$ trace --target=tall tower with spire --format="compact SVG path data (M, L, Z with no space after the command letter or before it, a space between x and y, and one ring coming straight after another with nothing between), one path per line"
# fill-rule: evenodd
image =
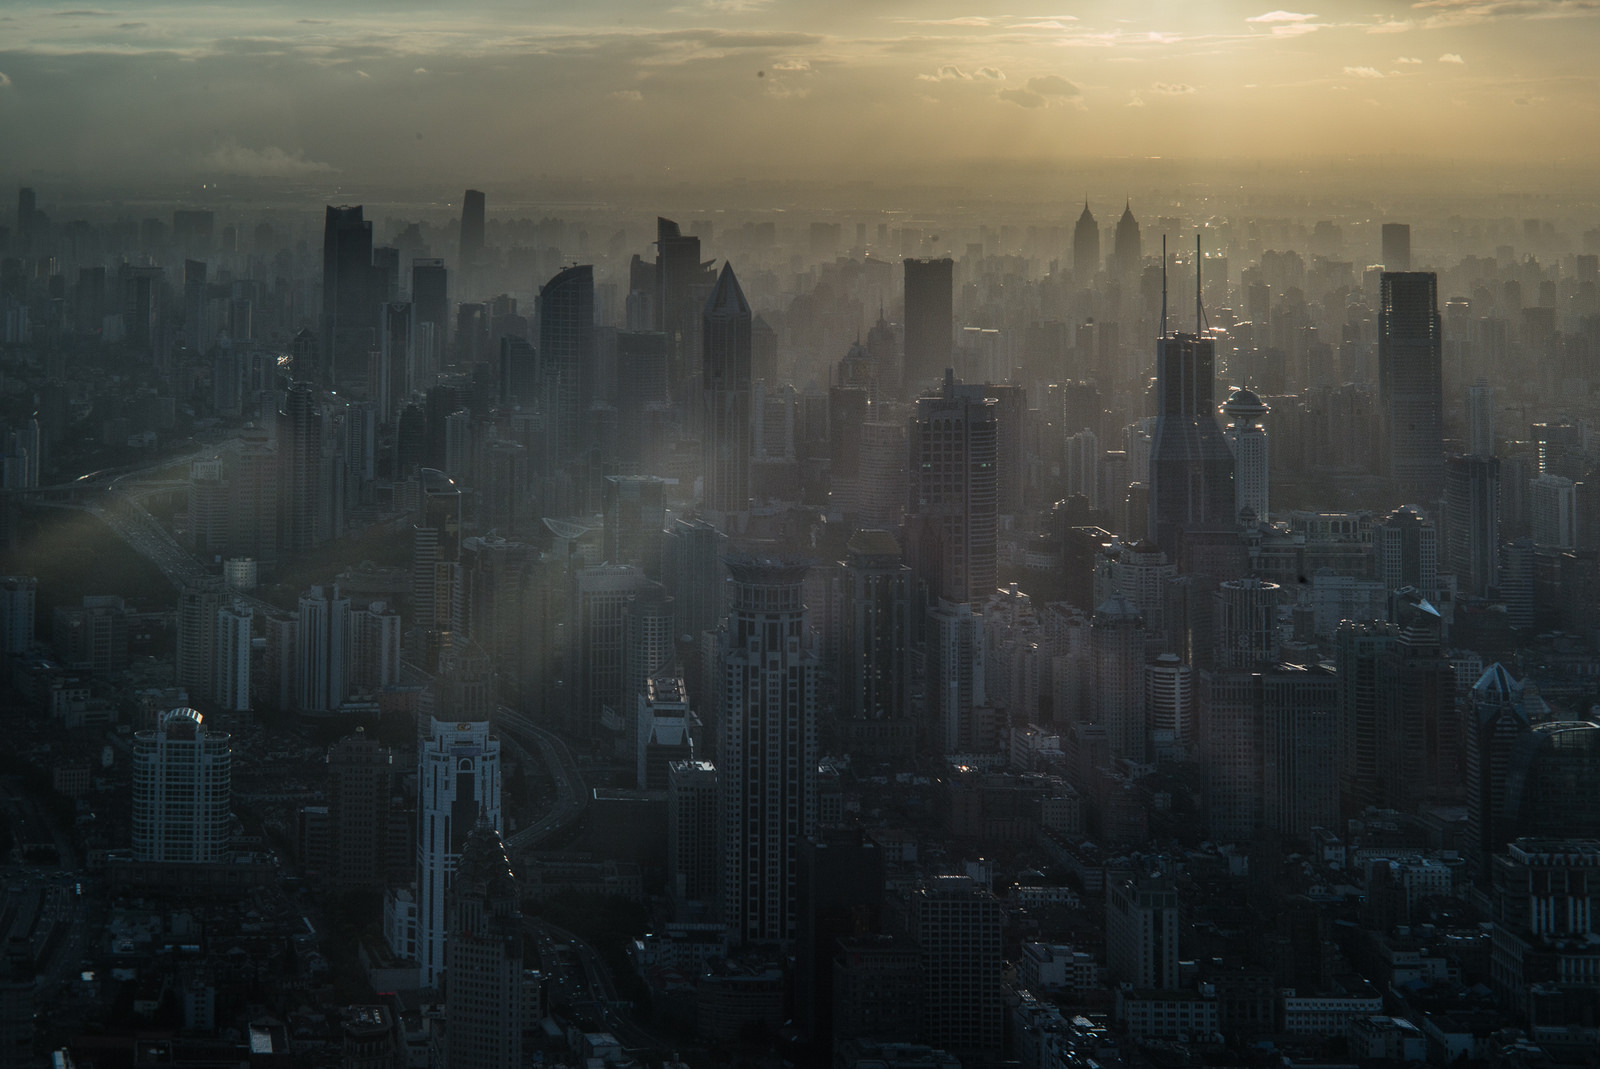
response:
M1112 256L1112 269L1115 274L1124 278L1136 275L1142 260L1142 241L1139 225L1132 212L1131 199L1126 203L1125 209L1116 226Z
M703 504L706 511L715 515L719 526L727 522L742 527L739 518L748 515L750 492L751 420L751 310L730 264L725 264L704 309L702 334L703 458Z
M1073 268L1079 279L1088 279L1100 270L1101 263L1100 234L1098 225L1085 198L1083 210L1075 226L1073 240Z

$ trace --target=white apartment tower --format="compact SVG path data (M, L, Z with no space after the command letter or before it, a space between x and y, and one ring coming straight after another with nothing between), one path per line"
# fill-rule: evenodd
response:
M133 849L135 860L186 863L217 863L228 859L231 796L231 747L228 733L205 729L202 714L190 708L177 708L164 713L155 729L137 732L134 737L132 827Z
M486 721L448 722L433 718L419 757L417 850L417 945L422 987L437 987L446 965L445 949L447 926L446 900L465 841L481 820L498 832L501 826L500 797L500 742Z

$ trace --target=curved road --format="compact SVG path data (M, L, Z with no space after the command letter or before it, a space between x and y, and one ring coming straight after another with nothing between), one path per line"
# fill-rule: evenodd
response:
M570 828L582 817L589 803L589 791L567 745L559 736L534 724L530 718L501 706L495 714L495 727L517 736L519 741L537 748L544 760L557 791L556 805L543 818L509 837L506 842L509 851L516 852L530 850L557 834Z

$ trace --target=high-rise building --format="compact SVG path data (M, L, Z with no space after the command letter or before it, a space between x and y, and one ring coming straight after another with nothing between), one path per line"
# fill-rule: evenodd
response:
M1214 340L1178 332L1157 341L1157 417L1150 447L1148 536L1174 560L1180 559L1179 546L1186 532L1225 530L1236 526L1235 461L1215 409Z
M1337 683L1335 673L1326 666L1277 665L1263 673L1262 748L1263 824L1268 829L1308 843L1314 828L1336 829L1339 816L1339 786L1337 772Z
M663 791L669 790L670 767L675 763L693 760L692 728L696 722L690 709L683 679L674 675L663 674L647 680L637 692L635 703L635 726L636 784L640 790Z
M700 238L696 235L683 235L677 223L663 218L657 218L657 257L653 272L654 328L665 333L668 347L668 378L675 402L686 403L691 394L690 386L698 370L694 364L702 352L701 331L705 299L716 279L709 265L701 262Z
M960 395L948 370L942 394L920 398L908 429L910 489L906 520L911 564L932 595L956 602L982 603L997 587L999 434L995 406L990 400Z
M728 624L718 639L720 779L723 843L722 920L740 943L789 945L796 936L795 889L799 844L815 828L819 659L807 629L802 594L807 563L738 556L727 559L733 582Z
M317 379L323 386L338 387L348 383L358 384L366 377L367 355L373 347L373 336L378 326L378 306L384 299L386 286L380 271L373 267L372 223L364 219L362 206L330 206L326 208L323 251L321 352L324 364Z
M1090 621L1093 681L1093 720L1105 730L1113 756L1142 763L1147 757L1148 742L1145 719L1146 705L1144 698L1145 630L1143 617L1127 597L1118 591L1099 605Z
M675 629L678 635L698 636L717 627L725 612L724 598L726 574L722 558L726 536L704 520L675 519L664 534L662 544L662 582L674 605Z
M1418 596L1392 599L1396 643L1378 658L1376 682L1381 699L1378 735L1380 806L1411 812L1423 803L1460 804L1464 799L1466 748L1464 726L1455 701L1455 672L1441 646L1442 619L1436 607Z
M1002 1042L1004 1019L1002 996L1002 910L997 899L973 879L965 876L934 876L911 896L915 935L923 956L923 1042L955 1054L977 1055L998 1050Z
M616 452L624 471L650 472L660 460L653 452L655 443L645 421L666 411L670 401L668 373L668 337L663 331L620 331L616 333L617 422L618 436Z
M461 492L454 482L438 469L422 468L421 472L421 518L413 528L412 587L413 614L417 624L427 630L461 631L463 622L463 593L461 579L460 552L462 516Z
M886 530L857 530L847 544L844 565L844 603L840 692L842 705L839 731L849 752L858 753L884 747L897 750L901 741L890 736L909 725L910 657L914 628L910 569L901 563L899 545Z
M907 427L905 422L869 418L861 427L861 435L858 483L858 523L867 528L892 531L901 527L906 505L908 483L907 466Z
M1076 223L1073 234L1073 270L1080 284L1087 285L1101 269L1101 237L1099 227L1090 209L1086 197L1083 210Z
M164 712L154 729L135 732L133 764L132 837L134 860L181 863L216 863L228 860L231 816L231 747L228 733L205 728L202 715L189 707Z
M417 942L421 985L426 988L437 988L446 968L447 918L446 906L466 839L481 822L498 831L501 821L500 740L492 733L489 721L443 721L433 718L419 756L417 855Z
M1572 549L1577 545L1576 490L1572 480L1558 475L1546 473L1533 480L1530 489L1533 540L1538 547L1549 549Z
M1219 841L1243 842L1254 836L1262 821L1263 795L1262 767L1262 694L1263 674L1260 668L1202 671L1198 691L1199 750L1206 777L1205 811L1207 835Z
M1442 378L1442 328L1437 306L1437 282L1434 273L1384 271L1380 277L1379 341L1378 354L1382 473L1402 491L1429 505L1439 499L1443 477Z
M680 919L685 918L687 903L700 903L708 909L716 905L723 875L717 865L721 823L718 803L717 767L711 762L688 760L673 762L668 767L667 892Z
M282 503L283 547L291 553L305 553L318 542L318 515L324 506L322 413L316 389L308 382L297 381L288 388L279 421L279 457L282 464L279 499Z
M1276 624L1276 614L1282 589L1277 584L1254 578L1246 578L1221 582L1216 593L1216 605L1213 621L1215 640L1213 664L1220 669L1231 671L1254 671L1276 660L1279 648Z
M460 228L459 248L460 252L460 266L464 269L479 263L483 258L485 242L485 195L480 191L468 189L464 195Z
M1498 560L1500 541L1500 460L1493 455L1452 455L1446 462L1443 511L1444 563L1457 577L1458 590L1465 595L1483 598L1499 583Z
M1125 280L1137 277L1142 263L1142 242L1139 224L1131 212L1131 200L1125 204L1125 210L1116 225L1112 258L1112 269L1118 278Z
M639 695L645 692L649 681L668 672L673 667L676 655L675 633L673 627L673 605L660 583L649 581L627 595L622 608L622 653L620 699L617 712L627 721ZM634 749L629 741L623 748L630 756Z
M565 268L541 287L538 297L539 359L543 381L541 387L549 456L557 461L569 459L581 453L590 443L584 420L595 398L595 344L593 267L587 264Z
M905 335L904 346L904 389L910 393L938 380L941 374L952 365L954 320L953 289L953 261L948 258L924 260L907 258L904 262Z
M1373 535L1376 576L1390 592L1409 587L1431 596L1438 587L1438 568L1439 550L1437 529L1418 506L1408 505L1397 509L1374 528Z
M523 1012L523 932L517 885L501 836L489 823L480 820L465 839L448 897L444 1014L444 1064L453 1069L503 1069L521 1064L521 1039L525 1023Z
M369 377L369 395L376 403L380 420L387 426L393 424L405 402L424 385L416 361L413 321L413 303L408 301L390 301L381 306L377 359Z
M1341 623L1335 636L1335 662L1337 679L1339 768L1341 780L1341 810L1346 815L1354 815L1378 803L1383 793L1382 779L1381 724L1386 702L1379 680L1379 662L1393 649L1398 639L1395 628L1388 623L1347 621Z
M1164 653L1157 656L1155 662L1145 666L1145 713L1149 726L1152 749L1156 758L1183 757L1194 743L1195 685L1193 668L1183 663L1176 653Z
M1236 516L1243 517L1245 509L1250 509L1259 521L1264 522L1268 519L1269 495L1269 467L1268 436L1260 421L1271 409L1249 389L1238 389L1221 408L1231 421L1227 435L1235 460L1234 480Z
M186 585L180 590L178 607L175 682L191 694L203 697L216 693L215 676L217 665L218 612L228 603L227 593L220 578L208 576Z
M349 668L349 683L352 690L368 694L400 683L400 672L402 619L398 611L383 601L375 601L355 606L351 609Z
M392 751L358 727L354 733L336 742L327 754L328 860L325 872L329 888L336 891L385 889L391 877L400 877L402 870L392 847L405 829L405 816L391 805L395 791L395 770Z
M1495 454L1494 389L1485 378L1480 377L1467 387L1465 409L1467 427L1466 454L1487 457Z
M982 619L968 603L939 600L928 612L926 631L927 731L931 744L942 754L955 754L972 751L977 745L974 710L986 704Z
M653 578L660 574L662 537L666 516L666 481L654 476L615 476L607 476L604 491L603 557L608 563L638 566Z
M216 667L214 671L215 699L221 709L233 712L243 712L251 709L251 648L253 611L246 603L236 602L218 609L216 628Z
M834 951L837 941L869 935L879 930L884 896L883 848L858 829L823 829L800 845L797 891L798 934L796 946L794 983L796 1019L803 1032L822 1050L832 1049Z
M1106 894L1106 961L1113 981L1144 990L1176 990L1179 985L1179 893L1169 877L1159 873L1147 874L1108 874Z
M8 656L24 651L34 640L37 580L34 576L0 576L0 655Z
M624 612L629 598L651 585L640 569L629 566L603 565L580 570L575 576L572 601L572 621L568 631L569 650L568 671L575 679L570 693L575 706L569 712L569 729L582 735L595 738L608 711L619 720L634 708L636 694L624 694L625 625Z
M1399 223L1384 223L1381 227L1381 245L1382 263L1386 272L1411 272L1411 236L1409 224Z
M337 711L348 698L351 633L350 601L335 585L330 598L321 586L313 586L299 598L299 625L297 629L298 697L295 705L300 712L308 714L325 714Z
M412 322L414 362L418 373L410 385L411 391L423 391L432 385L433 378L443 364L449 321L448 277L445 262L437 258L415 258L412 262L411 300L413 308Z
M751 311L730 264L725 264L704 310L702 332L703 351L701 389L704 400L703 445L704 507L708 512L741 530L750 506L751 416Z
M1496 995L1508 1005L1523 1007L1534 1005L1533 992L1541 989L1549 996L1560 990L1591 999L1600 982L1600 923L1596 919L1600 898L1600 841L1587 837L1517 838L1494 855L1491 884L1493 965L1492 980Z

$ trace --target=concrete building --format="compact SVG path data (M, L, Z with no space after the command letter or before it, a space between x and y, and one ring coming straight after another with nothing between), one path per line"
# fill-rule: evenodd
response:
M134 858L139 861L190 863L215 863L228 860L231 816L231 746L229 734L205 728L202 715L189 707L165 712L154 729L137 732L134 736L132 822Z

